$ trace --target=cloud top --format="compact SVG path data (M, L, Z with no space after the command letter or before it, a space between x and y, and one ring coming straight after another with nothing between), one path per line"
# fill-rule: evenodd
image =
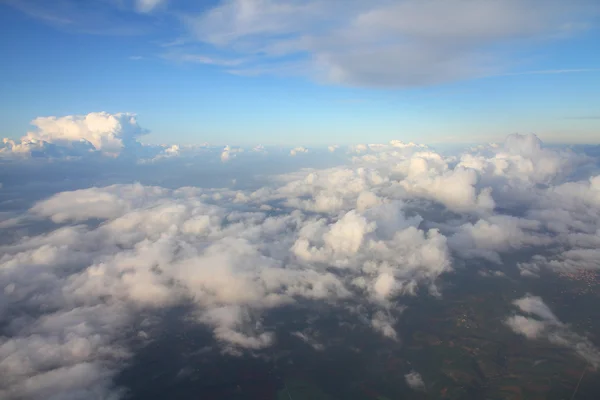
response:
M16 154L46 156L79 155L96 151L104 155L115 156L120 154L124 149L134 147L139 144L135 140L148 132L139 126L135 115L128 113L111 114L104 112L94 112L89 114L60 117L41 117L34 119L31 123L36 129L29 132L18 141L4 139L4 147L0 151Z

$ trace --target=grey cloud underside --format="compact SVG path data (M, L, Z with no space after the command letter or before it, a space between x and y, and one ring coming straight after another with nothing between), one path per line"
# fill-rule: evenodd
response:
M511 135L503 145L484 146L458 155L444 156L425 146L397 141L382 145L360 145L347 149L348 164L326 169L306 169L267 178L253 188L235 189L119 184L58 193L34 204L30 209L1 222L3 228L21 230L27 234L3 239L0 254L0 321L4 322L0 344L0 397L5 398L118 398L123 394L111 381L131 355L130 338L151 338L151 331L136 322L140 315L152 315L180 305L188 306L190 323L209 328L222 351L232 354L262 351L278 339L274 331L262 323L262 318L279 309L304 304L325 304L357 314L368 328L391 341L398 340L397 325L402 323L402 297L418 294L444 296L440 282L463 261L478 260L500 264L506 255L525 249L541 254L519 265L526 280L544 270L598 269L598 231L600 227L600 180L595 157L566 149L548 149L533 135ZM581 353L597 354L589 341L569 328L539 301L528 299L515 303L523 313L510 317L507 326L530 338L543 338ZM242 152L231 146L210 154L223 169L265 150L261 147ZM288 333L317 350L327 345L308 327ZM187 159L173 146L173 154L146 164L136 164L140 171ZM417 372L405 376L408 383L417 390L424 385ZM296 149L296 157L284 156L297 162L314 154ZM17 190L18 186L7 185L0 190Z

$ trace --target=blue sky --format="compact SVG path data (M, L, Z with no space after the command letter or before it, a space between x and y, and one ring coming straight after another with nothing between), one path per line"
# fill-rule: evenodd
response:
M299 1L245 0L195 2L182 0L52 0L0 0L0 25L2 29L0 76L0 114L3 136L18 138L30 129L29 122L39 116L83 114L96 111L137 113L140 124L153 132L143 140L154 143L180 143L321 145L335 143L384 142L395 139L425 142L480 142L500 140L509 133L535 133L548 142L600 143L600 19L600 6L595 1L523 0L490 1L448 0Z

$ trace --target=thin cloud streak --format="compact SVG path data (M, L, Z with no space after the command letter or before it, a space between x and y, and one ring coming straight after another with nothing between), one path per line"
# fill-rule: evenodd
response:
M558 69L542 70L528 71L508 73L499 74L493 76L509 76L530 75L536 75L559 74L584 73L596 72L600 72L600 68L581 68L579 69Z

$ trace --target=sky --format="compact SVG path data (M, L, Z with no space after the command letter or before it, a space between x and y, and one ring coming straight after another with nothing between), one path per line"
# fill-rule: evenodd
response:
M547 143L600 143L600 52L596 51L600 37L600 6L594 0L500 0L308 1L235 0L219 1L156 0L52 0L0 0L1 52L4 61L0 65L0 115L3 137L17 139L32 129L30 122L38 117L84 115L94 112L133 113L149 132L142 141L150 143L314 146L388 141L394 139L432 143L460 142L476 143L500 140L510 133L535 133Z

